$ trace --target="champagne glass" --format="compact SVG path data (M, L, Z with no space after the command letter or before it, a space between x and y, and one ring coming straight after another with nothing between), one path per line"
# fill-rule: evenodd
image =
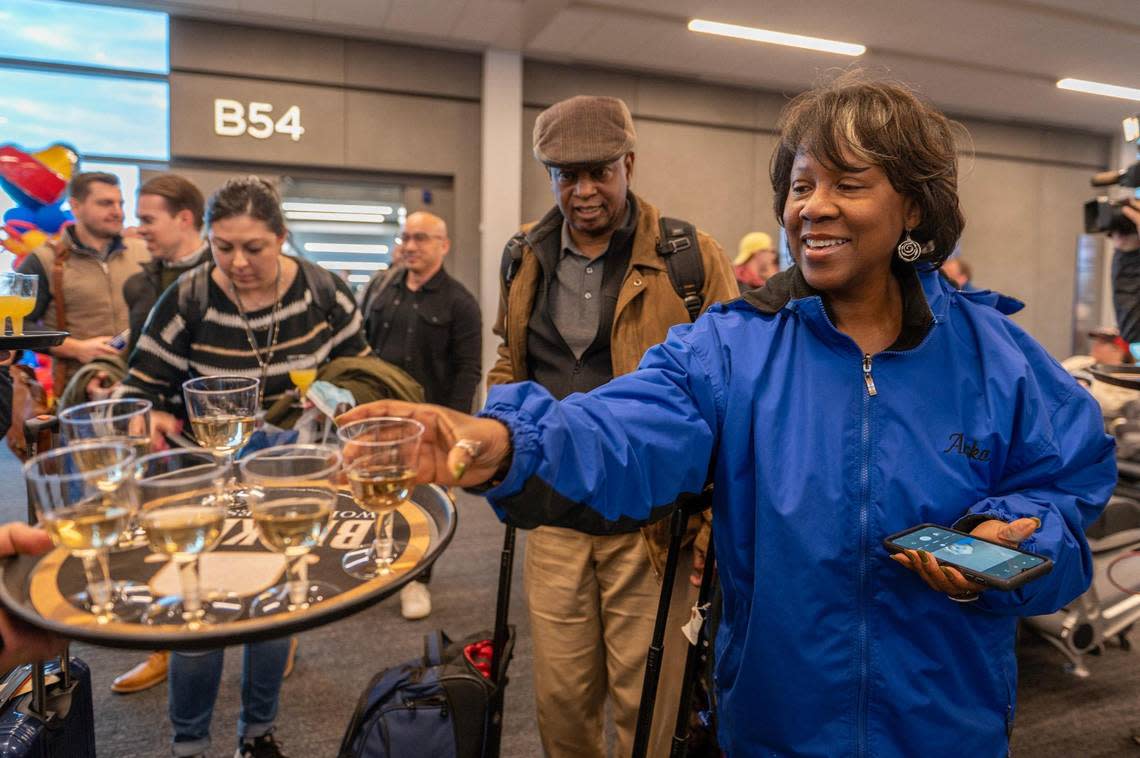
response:
M288 372L290 380L298 390L299 398L303 401L308 390L317 377L317 363L315 357L311 355L294 355L287 359Z
M139 458L149 452L152 403L148 400L133 398L124 398L90 402L69 407L59 414L61 436L66 444L96 440L124 442L132 447Z
M175 449L147 455L137 461L134 468L134 478L141 503L139 519L153 553L170 557L178 571L183 595L163 598L150 606L142 618L145 623L159 625L178 624L192 630L237 618L243 610L240 600L229 594L217 594L203 598L199 578L199 556L215 547L222 537L227 511L226 484L230 476L230 461L206 452L189 449Z
M211 450L218 459L225 462L227 474L232 470L233 455L247 443L256 426L256 418L259 407L259 379L235 376L213 376L190 379L183 383L183 391L188 416L195 438L200 445ZM231 508L236 505L234 495L227 494Z
M117 587L111 580L108 554L124 533L138 502L131 481L131 469L136 459L132 446L121 441L90 441L59 448L33 457L24 466L30 496L39 519L56 546L64 548L83 562L87 591L71 598L72 602L94 614L98 623L135 620L140 616L149 597L144 584L123 583Z
M300 610L339 593L340 589L330 584L308 578L308 554L322 539L331 513L336 505L338 490L334 480L340 468L341 454L337 447L325 445L289 444L261 450L243 459L239 465L242 479L248 489L247 501L264 546L285 556L287 563L287 579L285 583L271 588L256 597L251 605L251 616L263 616Z
M137 398L124 398L90 402L69 407L59 414L61 438L65 444L93 441L121 441L131 446L138 458L147 455L150 447L151 417L152 402ZM143 537L133 514L126 533L120 539L117 550L134 548Z
M354 499L360 507L377 515L374 541L369 547L347 552L341 562L348 575L364 580L390 574L393 560L392 513L407 499L415 480L416 461L424 426L416 420L391 417L381 417L353 422L339 428L338 435L342 442L347 475Z

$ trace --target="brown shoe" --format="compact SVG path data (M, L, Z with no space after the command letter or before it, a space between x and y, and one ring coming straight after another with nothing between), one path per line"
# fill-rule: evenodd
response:
M287 678L292 673L294 669L299 642L296 636L292 636L290 639L290 647L284 671L283 677Z
M165 681L167 677L169 655L169 651L156 651L146 659L115 679L110 687L114 693L125 694L139 692L155 686Z

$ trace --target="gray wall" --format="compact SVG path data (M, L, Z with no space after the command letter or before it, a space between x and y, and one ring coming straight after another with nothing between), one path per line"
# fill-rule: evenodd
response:
M250 28L171 18L171 161L226 161L256 170L262 164L267 173L286 173L289 166L306 166L382 177L411 177L406 183L416 185L415 177L450 177L454 193L454 213L444 213L454 244L447 268L474 292L478 292L481 56L282 31ZM213 133L213 99L219 97L272 103L278 116L287 105L300 105L305 133L296 143L283 135L260 141L247 137L219 137Z
M478 291L481 56L334 37L224 25L177 18L171 19L172 151L175 161L229 161L279 174L296 165L374 174L451 177L455 211L449 219L455 243L449 269L474 291ZM717 238L731 255L740 236L751 230L777 231L766 168L775 144L776 118L786 99L777 94L646 75L529 61L524 64L523 145L529 147L534 118L542 107L574 94L608 94L624 98L635 115L639 136L633 187L671 215L687 218ZM1024 299L1030 305L1017 319L1058 357L1069 353L1076 241L1089 173L1108 164L1112 138L1040 128L967 121L973 144L963 153L961 195L968 222L962 245L978 283ZM214 136L212 99L216 97L301 105L306 135L296 143L282 136L263 141ZM549 209L553 197L545 174L524 146L522 216L533 220Z
M775 147L777 115L786 98L771 93L685 81L528 61L524 68L524 133L529 136L540 108L575 94L609 95L624 98L634 115L639 138L633 181L634 190L670 214L686 218L716 237L731 255L740 237L752 229L777 233L767 164ZM960 191L967 227L962 241L963 257L971 263L977 285L995 288L1024 300L1028 306L1016 319L1056 356L1065 357L1071 350L1071 319L1077 239L1081 231L1081 206L1091 195L1087 176L1108 164L1112 141L1105 137L1033 127L1004 125L965 120L973 145L963 145ZM553 202L549 179L527 149L523 177L523 218L534 219L546 211Z

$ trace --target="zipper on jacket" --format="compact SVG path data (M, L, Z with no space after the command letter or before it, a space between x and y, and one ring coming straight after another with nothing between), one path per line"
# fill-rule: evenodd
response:
M867 727L869 660L867 624L867 608L868 542L870 495L871 428L871 400L877 393L871 373L871 356L865 353L862 366L867 392L863 399L860 492L860 509L859 588L859 623L858 628L860 667L857 719L857 755L861 757L867 755Z
M877 390L872 375L872 358L870 354L864 354L862 367L863 371L864 380L867 388L868 396L873 397L877 395Z

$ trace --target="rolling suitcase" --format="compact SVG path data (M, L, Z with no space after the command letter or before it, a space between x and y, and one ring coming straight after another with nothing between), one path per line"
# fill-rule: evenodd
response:
M0 754L6 758L94 758L96 754L91 673L86 663L66 652L59 660L20 666L8 673L0 690ZM41 416L28 420L25 427L30 455L51 447L51 434L57 423L54 416ZM32 691L19 695L13 695L30 679ZM29 498L28 511L30 523L35 524L35 511Z
M6 758L94 758L96 754L92 692L90 670L82 660L74 657L67 657L51 663L31 664L19 667L9 674L13 689L30 676L32 684L31 692L9 699L0 710L0 754Z

